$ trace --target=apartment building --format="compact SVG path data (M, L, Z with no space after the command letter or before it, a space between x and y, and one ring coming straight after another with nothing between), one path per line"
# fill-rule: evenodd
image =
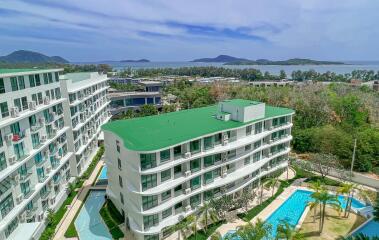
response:
M62 94L59 79L59 74L63 69L38 70L34 69L20 69L14 70L0 69L0 214L0 239L30 239L40 234L44 227L42 223L47 209L54 209L61 204L66 197L66 185L70 178L69 162L73 155L68 146L67 138L71 129L64 123L64 104L66 100Z
M94 73L86 72L88 73L71 73L61 76L61 84L62 94L69 100L65 102L64 112L65 120L72 131L68 136L68 145L70 150L75 153L75 158L71 159L70 166L72 176L80 176L86 169L97 150L99 140L103 139L100 127L104 123L108 122L111 117L108 111L108 106L110 102L107 95L107 90L109 87L107 84L108 77L104 74Z
M221 102L217 105L175 112L142 118L116 121L104 125L106 157L108 169L108 180L107 195L125 217L127 225L138 240L152 240L163 239L170 234L169 227L195 211L206 201L227 194L239 195L242 190L255 188L263 176L285 169L288 165L288 156L290 149L292 118L294 111L290 109L269 106L264 103L246 100L236 99Z

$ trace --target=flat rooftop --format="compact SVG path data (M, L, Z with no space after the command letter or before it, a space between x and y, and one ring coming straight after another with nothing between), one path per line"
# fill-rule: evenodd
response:
M158 92L112 92L107 95L111 98L121 97L138 96L150 96L159 95L162 93Z
M0 69L0 76L4 75L21 74L27 74L35 72L46 72L59 71L63 71L63 69L48 69L30 68L19 68L17 69Z
M102 130L111 132L123 140L125 148L135 151L152 151L157 150L171 146L205 135L239 127L266 119L286 115L293 114L294 110L286 108L269 106L265 105L265 113L263 118L253 120L245 123L231 120L227 121L218 120L215 117L218 112L218 105L213 105L205 107L186 110L146 117L115 121L108 123L102 126ZM257 102L247 100L237 99L231 101L241 105L245 104L250 105Z

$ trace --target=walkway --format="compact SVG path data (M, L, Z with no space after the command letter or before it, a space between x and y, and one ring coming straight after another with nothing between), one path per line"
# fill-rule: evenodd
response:
M64 216L61 221L57 226L56 232L54 238L52 239L56 240L60 240L65 239L64 235L72 221L73 221L76 215L84 201L89 191L93 188L92 184L96 181L96 177L104 164L104 162L102 158L98 163L88 179L84 182L82 187L79 191L79 192L75 197L73 200L71 205L67 206L67 210Z

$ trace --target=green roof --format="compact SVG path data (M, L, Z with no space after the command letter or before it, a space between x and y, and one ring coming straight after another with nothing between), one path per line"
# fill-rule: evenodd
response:
M265 119L295 113L292 109L268 106L265 107L265 117L261 119L256 119L250 122L226 121L219 120L214 117L218 111L217 105L213 105L207 107L185 110L163 114L153 116L123 120L113 121L102 126L103 131L109 131L121 138L123 141L125 148L135 151L151 151L164 148L205 135L234 128Z
M73 82L78 82L90 79L91 77L91 72L79 72L75 73L69 73L65 74L66 79L62 79L65 80L71 80Z
M27 69L29 68L21 68L17 69L0 69L0 74L4 74L21 73L25 72L42 71L50 70L54 71L52 70L58 70L56 69L45 69L31 68Z

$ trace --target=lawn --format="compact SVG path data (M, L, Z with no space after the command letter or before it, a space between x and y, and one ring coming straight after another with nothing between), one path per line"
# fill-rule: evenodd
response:
M325 221L325 223L323 231L320 236L318 229L319 229L319 217L316 217L315 223L313 220L313 211L309 211L301 227L300 233L303 233L305 238L311 240L321 239L330 240L339 239L344 236L345 236L359 226L367 219L354 213L350 213L349 218L345 218L343 213L340 214L335 210L331 208L327 207L326 210L327 215ZM318 210L316 215L319 214Z

